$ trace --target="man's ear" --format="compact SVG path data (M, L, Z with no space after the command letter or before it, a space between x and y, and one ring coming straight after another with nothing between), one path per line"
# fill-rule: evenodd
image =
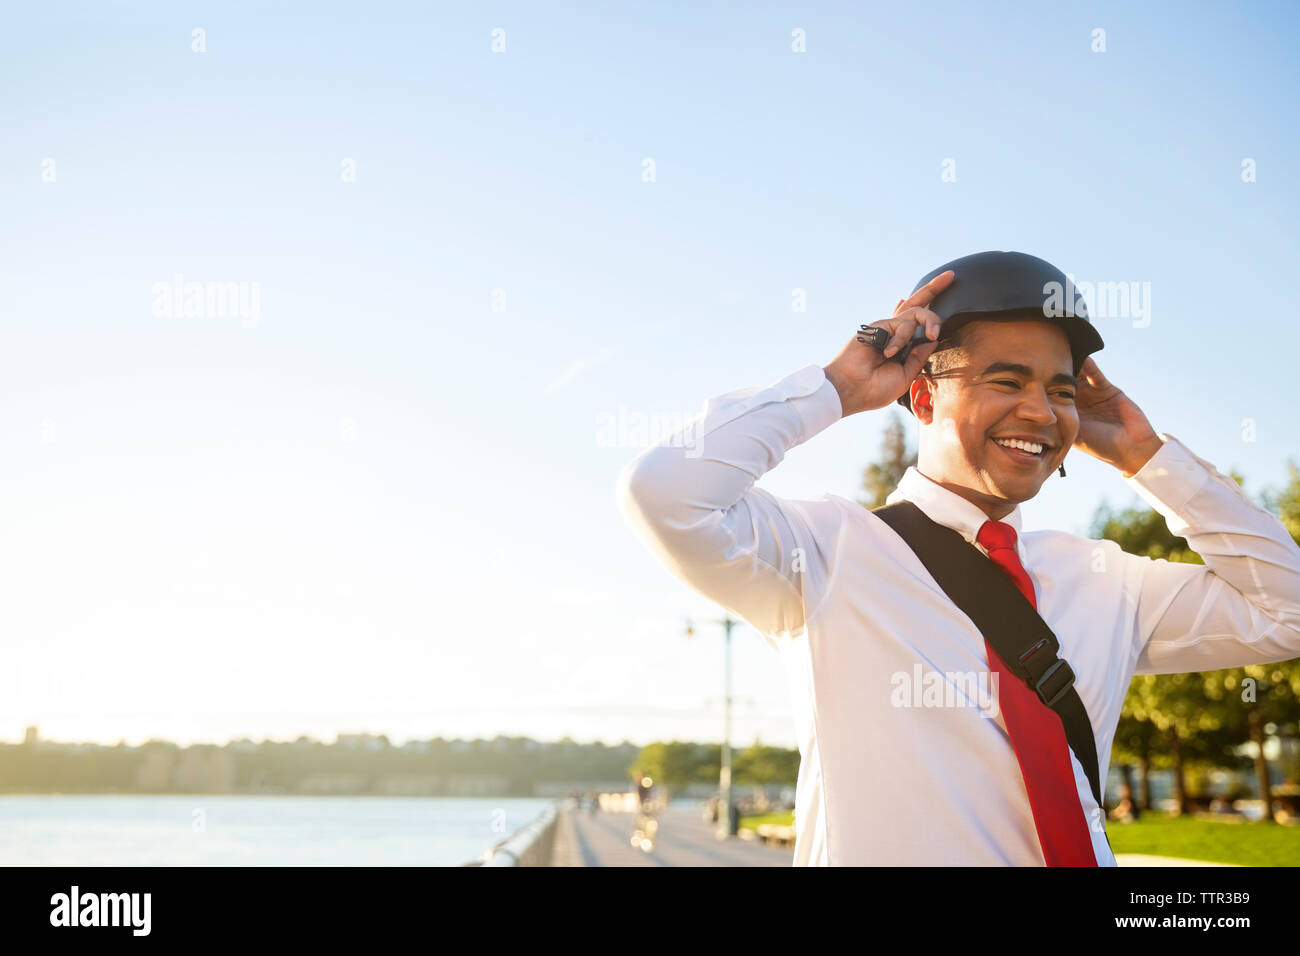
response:
M934 416L933 397L935 382L923 373L919 373L909 387L909 398L913 412L920 424L932 424Z

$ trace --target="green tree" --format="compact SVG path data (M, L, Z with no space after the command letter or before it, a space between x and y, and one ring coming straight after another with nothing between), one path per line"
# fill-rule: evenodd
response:
M1139 774L1139 783L1133 798L1139 808L1146 810L1151 809L1150 774L1153 755L1162 751L1158 737L1160 732L1156 725L1143 717L1135 716L1130 697L1126 697L1112 747L1112 763L1118 763L1123 771L1126 782L1133 786L1128 769L1132 764L1136 764Z
M733 756L733 780L738 783L762 785L772 783L792 785L796 782L800 756L798 750L767 746L756 743Z
M1262 496L1265 507L1278 516L1293 539L1300 543L1300 469L1294 461L1288 461L1288 482L1281 489L1266 491Z
M642 749L628 770L630 776L635 776L637 772L649 775L656 784L664 784L674 789L680 789L695 781L717 780L720 772L721 759L720 746L678 741L652 743Z
M905 429L896 411L892 411L883 435L880 460L867 466L864 471L862 485L867 497L858 500L863 506L872 509L884 505L887 497L895 488L908 467L916 464L917 458L916 453L908 451Z

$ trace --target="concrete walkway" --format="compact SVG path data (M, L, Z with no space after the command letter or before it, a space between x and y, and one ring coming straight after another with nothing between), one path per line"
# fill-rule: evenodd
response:
M585 810L560 809L552 866L792 866L792 850L767 846L739 838L720 841L714 835L714 825L704 821L700 807L670 806L657 815L658 824L652 849L646 850L632 847L631 838L637 824L637 813L601 811L591 816ZM1119 867L1215 867L1232 865L1205 861L1137 854L1116 854Z
M714 834L714 825L704 821L701 807L669 806L657 815L658 824L652 849L646 850L632 847L631 839L637 823L637 813L601 811L591 816L586 810L561 809L553 855L553 866L661 866L707 867L758 866L791 867L793 858L791 850L771 847L736 837L719 841Z

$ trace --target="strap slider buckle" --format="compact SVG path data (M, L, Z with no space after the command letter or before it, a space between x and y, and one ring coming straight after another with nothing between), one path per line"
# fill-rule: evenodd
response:
M1050 708L1065 695L1074 684L1076 676L1066 661L1057 659L1044 673L1035 684L1035 690L1044 704ZM1045 687L1052 678L1059 674L1059 682L1049 687Z

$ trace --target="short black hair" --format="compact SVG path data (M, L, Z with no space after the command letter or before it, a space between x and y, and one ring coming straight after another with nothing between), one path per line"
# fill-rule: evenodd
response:
M966 343L972 323L968 322L961 325L954 331L947 335L941 334L935 349L927 359L921 370L921 374L933 377L946 371L956 364L957 358L957 351Z

